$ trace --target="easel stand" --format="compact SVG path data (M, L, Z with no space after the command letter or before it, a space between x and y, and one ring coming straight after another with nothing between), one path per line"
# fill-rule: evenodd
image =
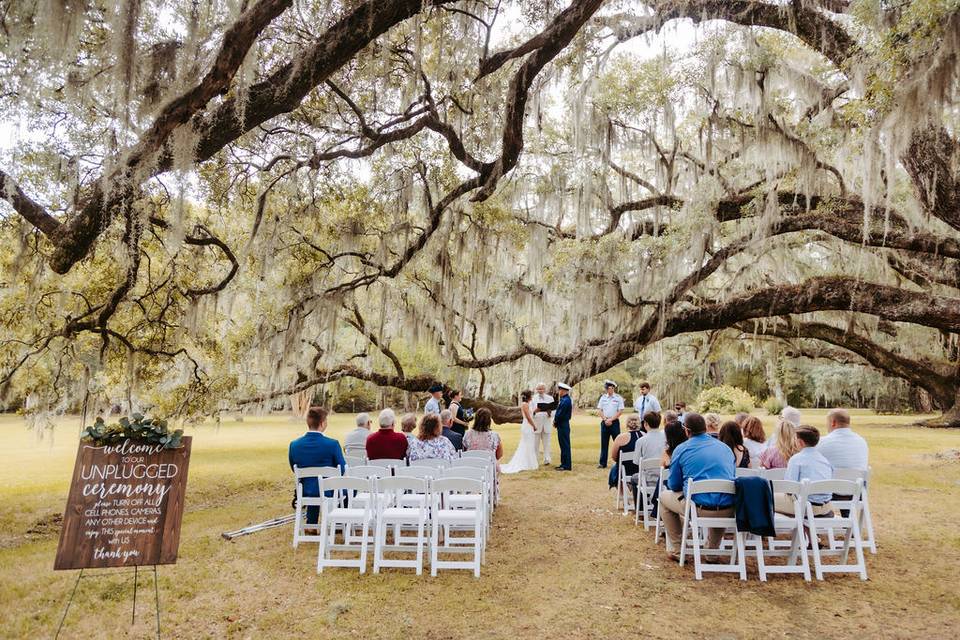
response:
M89 578L118 575L124 573L132 573L128 571L110 572L84 573L86 569L80 569L74 585L60 621L55 637L55 639L59 639L61 633L69 610L77 592L81 578ZM161 637L158 578L157 565L149 565L153 570L155 598L156 630L156 636L157 640ZM131 616L131 627L135 622L137 595L138 589L139 567L134 565L134 578L133 601Z

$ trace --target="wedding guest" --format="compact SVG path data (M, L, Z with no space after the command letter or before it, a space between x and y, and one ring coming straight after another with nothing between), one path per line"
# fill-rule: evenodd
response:
M780 416L783 419L791 423L794 428L800 426L802 418L799 410L789 405L782 409Z
M439 415L441 409L440 400L442 396L443 386L439 384L434 384L428 389L431 396L427 401L424 407L424 414L427 415L432 414Z
M761 467L765 469L785 468L790 458L797 450L794 424L788 420L779 417L776 429L771 437L772 441L761 454L759 462Z
M749 414L745 412L739 412L734 416L733 421L742 428L744 423L749 416Z
M454 447L456 451L463 451L463 436L453 429L453 415L450 409L444 409L440 414L440 418L442 426L442 435L448 439Z
M634 403L634 407L641 418L649 412L653 412L660 413L662 410L658 399L650 392L651 388L650 383L643 381L639 386L639 394Z
M370 434L370 430L372 423L367 413L361 413L356 416L356 426L344 437L343 446L345 450L360 447L365 447L366 441Z
M491 430L492 416L490 410L484 407L479 409L476 413L473 426L463 438L464 451L485 450L494 452L495 457L498 462L503 454L503 448L499 434Z
M719 429L721 420L719 415L715 413L707 413L702 416L704 418L706 425L706 433L710 436L716 438L719 436Z
M610 488L618 484L619 466L623 467L624 473L628 476L632 476L638 473L639 469L634 459L635 448L644 435L640 428L641 421L638 415L633 414L626 420L627 432L618 435L613 442L611 452L611 460L615 463L610 475ZM648 413L647 417L657 414Z
M689 437L687 441L676 447L672 454L670 472L665 489L660 492L659 502L666 531L666 548L670 559L680 560L675 551L680 539L687 479L700 480L735 480L735 458L730 448L707 434L705 421L699 414L689 413L684 427ZM734 496L723 493L696 494L692 499L700 515L707 517L732 517ZM709 529L706 548L712 549L717 547L724 533L722 529Z
M727 445L733 451L735 458L735 463L737 468L749 468L751 460L750 453L744 444L744 441L740 426L734 421L728 421L721 425L718 437L720 441Z
M439 414L427 414L421 418L417 437L410 441L407 454L408 458L411 462L422 459L434 459L453 460L456 456L456 452L451 441L442 436L442 430Z
M623 412L625 406L623 398L617 392L617 384L611 380L605 380L604 384L605 392L599 399L597 408L600 412L601 419L600 426L600 452L598 468L607 468L608 444L609 440L616 440L620 435L620 424L619 419Z
M660 428L661 416L657 413L647 413L643 419L646 429L646 434L636 443L634 461L638 466L644 460L655 458L661 459L667 445L665 430ZM655 482L659 473L655 469L647 471L649 481ZM672 414L676 423L676 414L668 410L667 414Z
M821 439L817 449L832 465L835 469L850 468L866 471L869 466L868 462L869 452L866 440L851 429L849 412L842 409L832 409L827 416L828 434Z
M798 450L789 460L786 468L785 479L796 482L828 480L833 479L834 466L815 448L820 440L818 429L810 426L803 425L795 429ZM810 494L807 499L812 505L815 516L829 515L834 511L831 502L832 494ZM785 494L774 494L775 511L789 515L794 515L794 501Z
M342 474L345 468L345 462L339 442L322 434L327 428L328 411L321 407L311 407L306 414L307 432L290 443L288 451L288 459L291 471L295 465L300 468L331 466L338 466ZM319 497L319 484L316 477L305 477L300 480L304 496ZM317 524L319 515L319 506L314 506L307 509L307 524Z
M468 425L466 413L462 406L462 392L458 390L452 390L450 393L450 401L448 408L452 414L452 425L450 428L462 437L466 432Z
M367 458L371 460L382 459L405 459L409 445L407 438L403 433L399 433L394 430L396 419L394 411L388 407L380 412L378 419L379 429L368 437L366 443Z
M675 403L675 411L677 416L677 420L681 425L684 424L687 406L685 402L681 401Z
M688 439L683 425L678 421L678 417L676 413L669 411L665 413L666 426L664 428L665 447L662 456L662 467L669 468L674 450L681 444Z
M748 416L741 425L741 429L744 439L744 445L750 453L750 463L752 468L759 468L761 455L766 447L766 435L761 420L755 416Z
M417 419L415 413L405 413L401 419L401 430L408 440L408 444L417 437L414 433L417 426Z

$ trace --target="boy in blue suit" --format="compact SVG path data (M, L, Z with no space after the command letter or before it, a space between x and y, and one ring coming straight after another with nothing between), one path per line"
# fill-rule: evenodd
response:
M292 441L289 446L288 457L291 470L295 464L300 468L327 466L338 466L342 474L346 465L338 440L322 435L326 428L328 411L321 407L312 407L308 410L306 418L308 430L303 436ZM319 497L319 486L316 478L309 477L301 479L304 496ZM311 506L307 508L307 524L317 524L319 516L319 507Z

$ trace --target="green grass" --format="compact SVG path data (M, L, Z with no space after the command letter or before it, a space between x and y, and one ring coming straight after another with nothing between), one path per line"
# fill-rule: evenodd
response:
M171 638L266 638L298 636L316 638L566 638L689 637L762 638L952 637L960 618L956 571L960 563L960 464L934 460L928 454L960 447L960 432L929 430L908 426L915 418L854 412L855 428L869 440L874 476L871 498L881 553L867 558L870 580L863 584L854 576L830 576L826 582L807 584L797 576L774 577L769 584L759 584L753 571L745 584L729 576L710 576L697 583L690 570L670 563L648 533L613 511L614 495L606 489L605 472L596 469L597 429L594 418L578 417L573 424L575 472L565 475L546 469L503 479L503 503L497 511L487 561L479 581L466 572L447 572L434 579L399 570L361 576L345 568L315 575L315 545L290 548L290 529L276 529L226 543L219 533L289 512L291 484L286 458L287 443L303 431L300 422L279 416L191 428L194 444L178 565L159 567L164 636ZM0 417L0 638L52 637L76 574L51 570L59 530L50 520L62 511L76 450L78 420L66 421L41 441L14 416ZM66 625L65 637L146 638L152 634L152 583L142 577L137 624L129 626L132 575L114 575L83 581ZM519 441L518 425L499 426L508 459ZM351 416L334 416L328 434L338 437L351 428ZM807 411L805 421L822 427L824 411Z

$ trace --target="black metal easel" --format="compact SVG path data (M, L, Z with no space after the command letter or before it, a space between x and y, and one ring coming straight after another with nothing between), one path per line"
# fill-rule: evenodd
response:
M80 570L62 616L54 640L58 640L62 631L68 612L77 592L81 578L88 577L86 578L118 575L124 573L130 573L129 571L121 572L110 572L90 573L84 574L85 568ZM158 576L156 564L152 566L154 576L155 598L156 626L156 638L159 640L161 636L159 598ZM138 588L139 567L134 565L134 579L133 602L131 617L131 625L135 624L137 594Z

